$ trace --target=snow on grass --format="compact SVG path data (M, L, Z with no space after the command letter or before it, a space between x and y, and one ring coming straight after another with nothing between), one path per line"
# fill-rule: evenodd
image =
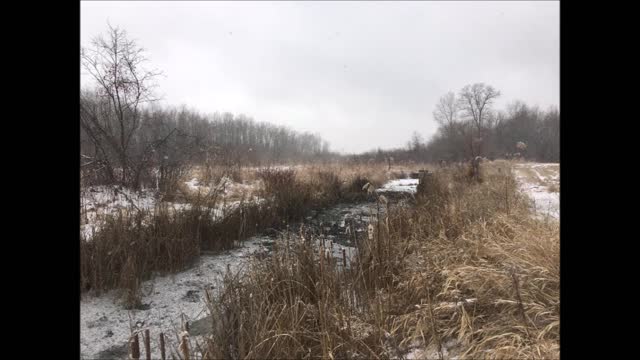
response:
M537 216L547 216L559 220L560 218L559 198L560 196L559 192L551 192L549 187L556 186L559 188L560 179L559 178L559 164L546 164L525 163L521 164L516 164L513 169L516 180L518 181L520 190L528 196L532 201L532 205Z
M135 191L117 186L93 186L81 190L81 222L80 231L85 239L91 239L94 233L100 230L107 216L116 215L121 211L131 211L142 210L153 214L156 205L161 205L154 190ZM216 186L219 192L218 202L212 216L215 221L221 219L227 214L237 208L241 203L240 198L246 203L250 202L258 204L265 200L253 195L259 185L257 183L249 184L236 183L227 177L223 177ZM210 193L213 187L202 184L197 178L193 178L184 184L194 197L199 194L204 196ZM191 204L187 203L161 202L174 211L183 211L191 208Z
M123 207L106 213L100 213L100 215L92 214L88 214L89 221L84 224L81 224L80 231L84 238L88 241L92 239L94 234L100 230L102 225L104 224L105 218L108 214L115 215L121 210L126 211L130 211L131 207ZM226 215L240 207L241 201L232 201L230 202L220 202L216 207L211 209L211 217L214 221L218 221L224 219ZM192 204L186 203L181 203L163 202L169 209L176 212L191 210ZM265 200L255 197L244 202L246 203L247 201L259 204ZM145 208L150 216L154 214L155 208ZM83 213L83 219L86 217Z
M158 332L165 332L169 345L176 346L178 342L174 334L179 332L181 325L181 314L185 315L190 323L208 316L204 300L204 289L212 289L212 295L217 296L218 285L229 266L232 274L244 269L253 254L269 252L265 246L274 241L264 237L254 237L244 243L243 247L215 255L203 255L194 267L176 274L158 277L142 284L143 294L142 303L149 310L139 310L127 311L117 301L118 290L111 291L99 296L85 295L81 302L81 352L83 357L88 358L107 356L125 358L126 352L120 357L130 336L129 315L130 312L134 331L149 329L152 337L152 354L158 354ZM340 227L339 232L346 232L346 217L354 218L373 210L369 203L363 204L338 205L317 215L320 222L335 224ZM341 265L344 248L348 267L356 253L355 248L347 245L334 234L314 238L314 248L324 246L327 255L338 259ZM201 338L192 335L192 341L197 339L202 344Z
M83 357L95 358L101 353L121 346L128 341L130 334L130 314L134 331L150 329L152 353L159 355L158 338L160 332L164 332L169 347L175 347L178 343L174 335L181 329L181 318L183 314L190 323L207 315L204 290L213 290L214 294L228 267L233 274L239 271L254 254L266 251L262 243L266 238L255 237L245 242L244 246L215 256L201 256L196 266L180 273L161 277L143 283L142 288L146 294L141 301L149 310L125 310L117 301L117 289L97 297L86 295L81 301L81 353Z
M159 332L164 332L169 346L174 348L178 343L174 335L181 330L182 316L186 316L186 320L192 323L208 316L205 300L205 290L210 290L214 298L228 267L232 275L242 272L253 255L265 254L269 251L265 244L272 244L273 240L263 237L255 237L246 241L242 247L216 255L203 255L194 267L179 273L155 278L142 284L143 297L141 302L148 310L126 310L117 301L118 291L114 290L99 296L86 295L81 301L81 356L88 358L117 354L127 342L131 333L130 322L134 331L150 330L152 354L159 354L158 345ZM326 255L342 260L342 251L344 248L348 265L355 255L355 248L324 240ZM196 340L201 344L204 339L200 336L192 336L191 341ZM321 239L315 239L314 244L316 249L321 245Z
M197 192L200 188L199 184L199 180L197 178L193 178L192 180L185 182L189 189L195 192Z
M218 194L223 201L225 200L230 201L242 199L250 199L252 201L260 198L255 195L261 186L260 181L256 181L248 183L244 183L234 182L231 178L224 176L215 183L205 184L196 177L192 178L190 181L184 182L188 190L192 196L212 194Z
M417 190L417 186L419 182L419 179L398 179L392 180L384 184L381 188L376 191L380 192L400 192L415 193Z
M116 213L119 209L135 207L142 209L152 209L156 201L155 196L153 191L147 190L136 192L126 188L121 188L117 186L96 186L85 189L81 194L81 210L85 210L89 213L93 212L94 214L105 213Z
M446 359L455 360L459 358L460 352L460 343L455 339L452 338L442 342L441 358L437 344L434 343L426 348L423 346L415 344L414 343L410 350L402 358L409 360L419 360Z
M126 188L122 188L118 186L94 186L82 190L80 198L81 208L81 224L80 231L86 239L91 238L94 232L98 231L103 222L108 215L115 215L124 210L127 211L131 209L148 210L153 209L156 203L155 193L151 190L147 190L136 192Z
M246 241L242 247L216 255L202 255L195 266L182 272L171 275L157 277L142 284L143 297L141 301L145 310L126 310L118 301L119 290L113 290L98 296L86 294L81 301L81 357L86 358L105 357L127 359L127 342L132 331L150 330L152 354L159 355L158 342L159 332L164 332L167 345L167 355L179 344L175 336L181 329L182 315L191 323L207 316L204 294L205 290L212 290L214 297L228 267L233 274L243 270L252 256L269 251L264 245L273 241L263 237L255 237ZM367 204L339 205L326 211L342 231L347 231L346 218L359 216L364 219L370 217L361 215L370 210ZM355 254L355 248L338 241L337 236L327 235L323 244L327 255L341 260L344 248L348 267ZM408 192L415 192L416 178L390 181L383 189L387 191ZM114 204L124 206L120 199L114 199L108 192L98 196L100 201L94 200L93 205L101 204L105 207L118 208ZM152 211L154 202L143 198L135 200L146 209ZM227 204L227 210L239 205L238 201ZM188 182L187 186L199 187L197 180ZM191 341L203 342L202 337L192 336ZM173 204L187 210L191 204ZM316 248L320 246L321 239L316 237L314 244ZM258 202L264 199L253 199Z
M557 163L535 163L533 164L527 165L532 168L544 168L553 167L557 167L560 165Z
M311 165L302 164L299 164L295 165L270 165L262 166L250 167L248 168L254 171L257 171L269 169L274 170L288 170L303 169L310 166Z

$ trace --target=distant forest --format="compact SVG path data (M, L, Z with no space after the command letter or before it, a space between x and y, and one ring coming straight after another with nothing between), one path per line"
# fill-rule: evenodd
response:
M81 48L82 70L92 78L94 84L81 90L80 108L81 144L80 162L82 179L94 183L117 183L135 188L158 177L158 170L162 179L172 179L191 164L242 165L260 165L293 162L306 162L321 159L329 153L329 144L317 135L297 132L286 127L257 122L245 116L226 113L205 116L185 108L165 108L158 106L155 95L156 79L162 72L146 68L147 60L143 49L128 37L124 30L110 26L106 36L94 37L90 46Z
M531 106L521 101L513 102L503 110L496 110L492 107L494 100L502 94L489 85L481 83L465 86L458 94L450 92L440 98L433 113L433 118L439 125L436 133L426 142L420 134L415 132L404 148L389 150L374 150L352 157L356 159L371 159L382 162L391 157L396 161L418 161L435 162L443 160L449 162L465 161L478 156L494 159L501 158L518 158L541 162L560 162L560 113L556 106L542 111L538 106Z
M230 166L261 165L343 160L375 162L400 161L433 162L438 161L463 161L478 156L493 158L516 157L545 162L559 162L559 109L553 108L544 111L517 101L500 112L493 109L493 101L502 94L491 86L480 83L464 86L457 95L452 92L440 97L432 116L440 124L437 133L426 141L416 132L405 148L390 150L376 150L357 155L341 155L330 152L329 143L316 134L303 133L281 126L256 121L244 115L222 114L204 115L186 108L159 107L154 96L155 79L161 72L144 68L146 61L143 50L120 29L110 27L105 37L96 37L88 48L81 48L82 69L95 80L94 88L82 88L80 103L81 170L85 179L92 178L92 182L115 183L138 188L141 183L157 177L160 168L162 178L171 178L191 164L212 164Z

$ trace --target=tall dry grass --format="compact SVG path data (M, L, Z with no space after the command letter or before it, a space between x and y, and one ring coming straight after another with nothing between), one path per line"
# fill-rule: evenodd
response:
M320 209L340 202L364 199L361 182L373 181L361 174L352 172L333 173L333 168L314 167L303 170L285 169L262 169L251 175L262 184L255 192L265 200L260 202L251 201L242 193L235 199L234 206L226 206L231 199L224 191L225 184L221 180L232 177L226 167L207 167L198 169L175 183L170 199L184 201L187 205L180 209L161 201L152 212L134 208L124 209L114 216L107 216L104 225L89 239L80 238L81 270L81 292L92 291L99 292L116 288L122 290L126 307L140 306L140 283L158 273L176 272L187 268L204 251L219 251L231 248L241 241L269 229L281 229L293 222L301 221L310 209ZM202 179L209 179L213 185L197 192L190 191L183 183L194 174ZM237 174L233 176L248 176L245 174Z
M181 271L190 265L199 255L203 244L208 243L213 235L212 229L216 226L212 214L213 209L194 204L190 210L174 211L167 205L158 205L153 212L143 211L121 211L117 216L108 216L105 223L90 240L80 237L80 278L81 290L99 292L115 288L123 288L126 306L133 307L139 305L139 284L154 274ZM232 243L228 242L223 247L231 247Z
M468 180L464 168L451 167L437 171L421 185L417 197L418 205L413 208L393 206L370 229L369 234L359 240L355 259L345 267L343 261L325 256L325 249L317 248L312 240L295 234L279 241L271 257L252 264L242 277L227 275L220 297L208 301L212 315L211 334L202 358L382 358L403 357L409 350L420 349L415 355L430 358L559 358L559 224L540 222L532 217L517 190L510 172L485 165L481 183Z

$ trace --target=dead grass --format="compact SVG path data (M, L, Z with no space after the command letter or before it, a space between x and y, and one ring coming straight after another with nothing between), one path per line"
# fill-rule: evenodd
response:
M392 207L384 218L373 224L369 235L357 240L357 257L346 269L341 260L324 256L325 249L312 246L311 240L292 233L279 241L271 257L253 263L241 278L228 274L220 298L208 301L212 314L211 337L202 356L206 358L378 358L400 357L412 348L435 349L438 357L459 356L463 358L559 358L559 227L557 223L544 223L533 218L516 190L516 184L509 171L500 170L497 165L483 167L483 183L468 182L464 168L450 167L437 172L417 193L418 205L414 208Z
M91 290L98 292L116 288L123 289L126 306L133 307L138 305L140 283L157 273L177 272L187 267L204 251L219 251L231 248L241 241L270 228L277 229L286 228L287 224L302 220L309 210L330 206L338 202L352 201L367 198L361 189L363 182L373 181L371 169L359 173L355 170L335 172L336 168L318 166L305 169L262 169L251 174L253 181L261 184L245 193L239 183L232 182L228 168L214 167L196 169L171 187L175 189L170 199L174 201L181 201L183 206L179 208L165 202L159 202L154 211L142 211L134 207L121 209L116 215L106 214L100 217L105 222L90 240L81 238L81 288L83 292ZM200 177L202 182L209 178L211 186L204 186L195 192L184 183L194 175ZM255 196L260 196L264 200L256 203ZM227 191L238 187L240 191Z
M209 340L193 358L399 358L415 347L432 357L487 358L559 358L559 223L539 221L532 217L512 175L510 161L496 161L481 165L481 182L470 181L466 165L452 165L442 169L430 168L435 174L420 184L415 207L391 206L384 217L373 223L367 235L356 237L357 253L351 263L325 255L326 250L302 231L286 234L276 242L272 255L265 259L253 261L243 275L227 274L218 298L208 294L212 322ZM244 181L262 181L259 194L267 200L262 204L244 202L218 222L202 222L211 206L219 202L219 198L186 198L200 204L188 212L158 212L153 223L146 223L134 213L117 217L90 243L81 243L82 287L104 288L120 286L126 288L125 300L135 308L139 281L154 271L175 271L196 258L202 246L233 246L233 239L240 239L264 228L300 218L308 208L327 206L335 202L367 196L361 187L368 182L377 186L398 175L382 165L351 166L325 165L282 170L248 171L240 174ZM389 206L383 200L373 206Z
M80 278L82 292L91 290L98 292L114 288L123 288L125 304L129 307L136 307L138 297L139 285L144 279L148 279L155 272L175 272L183 269L199 256L202 229L209 225L206 221L202 222L199 218L203 213L194 211L171 214L165 209L157 209L153 215L144 212L128 213L122 212L116 216L109 216L106 222L90 241L80 238L81 271Z

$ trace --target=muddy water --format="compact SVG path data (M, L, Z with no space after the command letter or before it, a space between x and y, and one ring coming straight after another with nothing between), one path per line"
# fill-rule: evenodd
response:
M249 239L239 248L214 255L203 255L195 266L185 271L147 281L142 284L144 305L140 310L128 311L118 304L117 290L98 297L87 296L81 302L81 353L83 358L104 358L127 359L127 342L132 331L150 330L151 337L152 359L159 356L158 337L161 331L167 335L167 356L176 350L177 344L174 334L179 330L183 321L189 321L191 340L201 343L209 325L204 297L205 290L217 291L224 274L228 271L235 273L244 271L246 265L251 258L268 256L277 238L284 234L274 231ZM296 233L302 232L306 239L314 239L316 247L322 242L325 249L330 249L333 256L341 258L344 250L349 259L355 255L355 247L359 240L366 237L369 223L385 211L385 206L379 207L372 193L370 201L353 204L340 204L321 211L312 211L303 222L289 225L289 231ZM391 186L385 187L383 192L389 206L404 206L412 201L411 189L404 182L399 190Z
M387 191L383 193L387 204L377 201L376 195L371 195L369 201L347 204L341 204L319 211L312 211L303 222L290 225L282 232L270 233L270 238L261 243L270 250L277 238L285 235L287 231L296 234L302 234L305 239L314 239L314 245L318 246L322 244L323 248L329 250L334 257L342 258L344 249L348 255L347 262L355 253L355 249L363 238L367 237L367 226L379 217L383 217L388 208L396 206L410 206L413 200L412 194L405 191Z
M314 244L317 249L321 242L323 247L328 250L334 258L342 259L344 248L348 267L355 254L357 245L363 238L368 236L367 228L370 223L377 220L378 216L383 217L388 208L392 206L410 206L413 198L406 190L402 192L386 192L387 206L381 205L372 197L371 201L349 204L340 204L321 211L313 211L303 222L292 225L284 232L277 234L272 234L267 238L263 238L260 243L267 248L267 253L271 251L275 242L279 237L284 236L286 231L297 233L301 230L303 236L308 239L314 239ZM193 322L190 326L190 335L195 336L206 335L211 327L211 320L208 315Z

